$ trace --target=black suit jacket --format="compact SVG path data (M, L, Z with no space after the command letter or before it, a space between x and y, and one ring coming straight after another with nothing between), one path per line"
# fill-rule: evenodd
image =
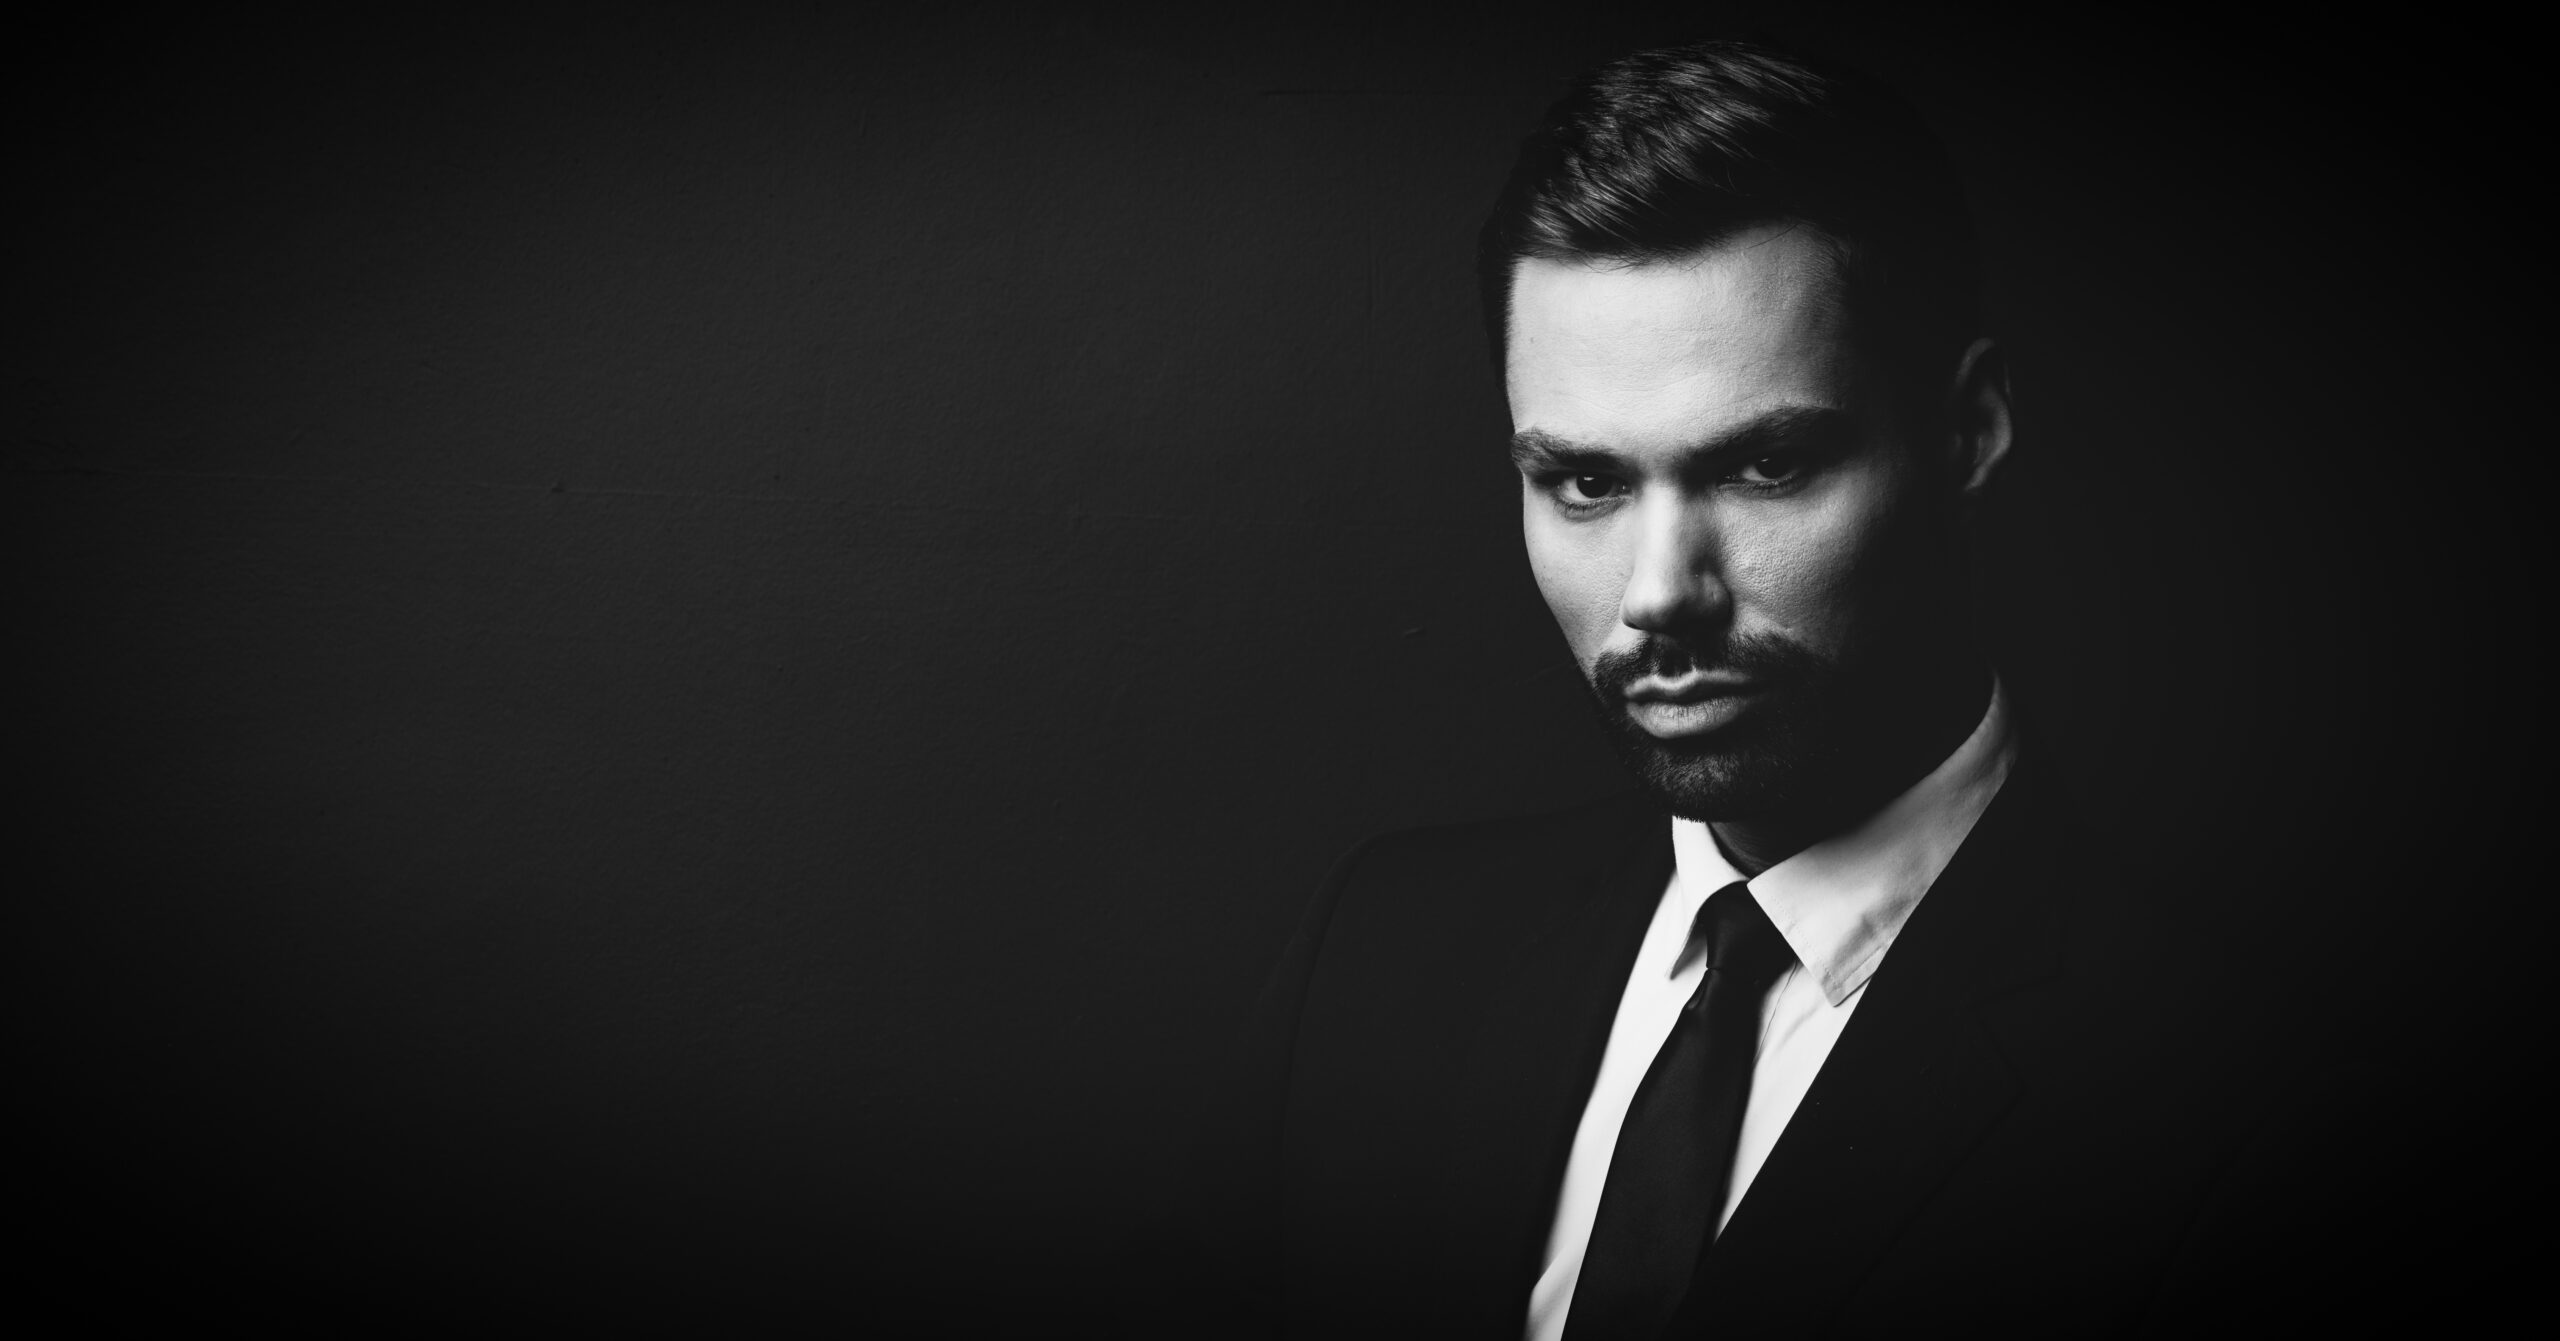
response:
M2260 976L2201 952L2216 913L2204 894L2130 870L2117 852L2084 842L2033 757L2022 762L1913 915L1703 1268L1717 1336L2126 1332L2151 1319L2174 1331L2238 1321L2237 1303L2299 1322L2301 1264L2325 1256L2296 1215L2267 1215L2300 1181L2235 1175L2283 1121L2286 1014L2251 994ZM1630 795L1557 816L1405 833L1369 843L1336 869L1291 947L1217 1097L1175 1234L1146 1250L1176 1301L1168 1330L1190 1334L1520 1336L1566 1156L1633 957L1673 865L1665 812Z

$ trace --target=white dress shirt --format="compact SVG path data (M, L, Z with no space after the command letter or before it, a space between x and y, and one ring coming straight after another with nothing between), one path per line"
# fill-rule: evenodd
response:
M1798 960L1769 993L1730 1182L1716 1228L1729 1220L1845 1027L1896 936L2001 786L2015 757L2007 707L1996 680L1983 718L1968 738L1932 772L1853 829L1809 847L1748 881L1751 892ZM1687 944L1694 917L1710 894L1740 878L1703 822L1672 821L1675 867L1630 972L1590 1096L1574 1137L1527 1322L1528 1341L1557 1341L1562 1335L1622 1122L1635 1092L1704 972L1703 958Z

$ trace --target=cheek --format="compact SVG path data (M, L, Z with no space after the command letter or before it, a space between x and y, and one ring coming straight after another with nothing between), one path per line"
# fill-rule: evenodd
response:
M1917 560L1898 539L1900 520L1890 479L1870 478L1828 496L1812 509L1766 528L1746 570L1734 574L1738 605L1749 607L1800 645L1834 655L1850 651L1880 631L1898 579Z
M1558 625L1578 659L1587 664L1618 627L1625 574L1606 526L1561 524L1537 499L1524 501L1524 542L1533 577Z

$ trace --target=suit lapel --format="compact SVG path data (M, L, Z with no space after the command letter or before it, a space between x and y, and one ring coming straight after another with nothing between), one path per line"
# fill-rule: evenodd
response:
M2032 999L2032 987L2052 977L2058 950L2057 910L2036 858L2046 838L2039 778L2020 767L1911 918L1763 1168L1706 1259L1702 1295L1719 1331L1802 1325L1855 1284L1950 1171L2015 1100L2020 1084L1986 1025L1986 1013Z
M1500 903L1519 925L1509 934L1491 938L1510 947L1474 1017L1476 1026L1450 1098L1449 1176L1453 1203L1485 1208L1482 1223L1466 1227L1449 1245L1453 1274L1478 1280L1486 1298L1500 1301L1488 1319L1516 1328L1534 1284L1563 1170L1633 960L1672 870L1668 817L1652 806L1630 806L1586 852L1612 854L1604 863L1571 876L1536 868L1516 873L1531 887Z

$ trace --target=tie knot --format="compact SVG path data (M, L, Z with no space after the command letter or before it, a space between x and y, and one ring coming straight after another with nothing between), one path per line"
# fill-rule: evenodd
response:
M1795 960L1792 950L1751 893L1746 882L1738 880L1717 891L1703 904L1692 926L1692 940L1703 947L1710 972L1732 975L1755 990L1766 990Z

